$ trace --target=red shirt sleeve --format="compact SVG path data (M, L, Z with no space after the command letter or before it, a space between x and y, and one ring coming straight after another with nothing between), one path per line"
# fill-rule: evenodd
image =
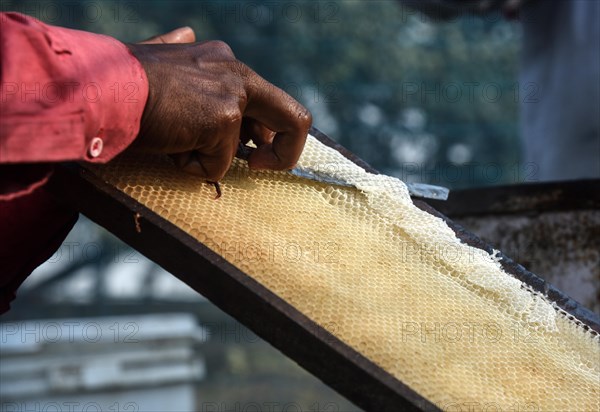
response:
M0 314L9 310L11 301L15 298L17 289L35 268L52 256L59 247L75 223L78 217L78 213L61 204L41 186L24 195L19 196L7 201L0 200ZM44 173L43 169L35 165L21 166L15 164L15 174L22 172L32 175ZM44 184L47 179L40 179Z
M33 18L17 13L0 13L0 314L7 310L16 290L29 274L58 248L78 217L76 212L61 204L45 191L44 185L53 171L52 162L78 160L93 162L106 162L126 148L136 137L148 93L148 82L140 63L123 44L111 37L47 25Z
M136 137L148 93L148 82L141 65L124 44L111 37L47 25L33 18L17 13L0 13L0 163L47 162L73 160L84 160L92 162L106 162L126 148Z

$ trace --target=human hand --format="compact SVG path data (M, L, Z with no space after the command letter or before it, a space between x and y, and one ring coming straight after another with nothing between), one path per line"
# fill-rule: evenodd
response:
M172 154L177 164L185 170L215 182L223 177L232 162L240 141L246 142L251 139L258 147L249 159L250 168L282 170L293 167L301 154L311 122L311 115L306 109L283 91L269 83L236 59L229 46L219 41L188 44L129 44L128 46L144 67L149 81L149 95L141 122L140 134L133 145L146 151Z

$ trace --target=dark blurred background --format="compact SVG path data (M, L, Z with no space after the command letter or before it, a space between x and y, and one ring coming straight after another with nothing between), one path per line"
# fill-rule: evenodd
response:
M524 92L516 82L520 36L519 26L496 15L464 17L437 23L392 1L80 1L1 1L1 11L16 10L36 17L48 23L107 34L130 43L185 25L193 27L199 40L221 39L227 42L240 60L302 102L312 111L316 126L379 170L406 180L435 183L457 188L515 183L527 180L527 170L521 166L517 111ZM2 363L16 366L2 370L2 381L22 382L1 390L3 410L25 401L43 405L86 397L81 406L102 397L125 399L116 405L118 410L144 410L152 392L160 398L158 388L180 385L185 396L166 391L163 400L175 410L263 411L348 411L357 409L179 281L83 217L60 250L25 283L10 313L2 317ZM170 336L184 333L175 326L158 334L146 329L153 320L141 321L137 314L192 316L199 328L182 345L191 351L188 358L204 366L176 375L168 359L154 369L157 379L148 381L135 376L120 381L119 365L111 374L104 369L91 369L92 376L106 376L103 387L85 381L85 365L103 363L93 357L119 350L108 346L83 349L90 339L73 342L48 338L43 326L56 322L62 331L73 317L84 325L110 319L105 335L125 325L137 324L139 340L126 348L153 348L158 356L172 344ZM25 364L35 352L36 375L44 384L33 389ZM33 337L34 349L9 351L7 344L12 338L26 348ZM69 356L77 356L70 366L63 366ZM59 369L46 361L50 357L61 365ZM151 410L160 410L165 406L157 401ZM21 332L29 327L32 333L24 337ZM119 337L114 345L127 344Z
M21 11L53 24L107 34L126 42L134 42L187 24L194 29L199 40L221 39L227 42L239 59L306 105L313 113L316 126L381 171L408 180L438 183L457 188L520 182L525 178L519 168L518 103L529 90L520 90L517 79L520 26L495 13L480 17L469 15L443 22L436 22L391 0L381 1L145 1L2 1L2 9Z

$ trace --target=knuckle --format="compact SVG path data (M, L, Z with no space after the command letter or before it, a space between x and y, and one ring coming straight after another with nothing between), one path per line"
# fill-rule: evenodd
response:
M206 46L210 48L212 52L228 59L235 59L235 56L231 48L228 44L223 41L219 40L213 40L206 43Z
M236 101L234 105L233 101L231 104L226 104L222 111L220 118L222 125L228 127L234 125L241 124L242 119L243 115Z

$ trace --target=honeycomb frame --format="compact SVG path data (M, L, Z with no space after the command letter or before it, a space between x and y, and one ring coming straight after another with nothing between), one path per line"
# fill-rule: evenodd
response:
M310 371L358 405L368 410L436 410L437 406L351 346L341 340L328 328L318 324L232 264L185 232L91 172L84 169L68 171L64 169L56 173L52 186L57 193L67 198L80 210L180 278ZM542 280L524 271L505 257L501 257L501 264L507 273L511 273L539 292L546 288ZM476 238L445 220L464 242L485 250L492 251ZM581 322L584 312L572 302L561 298L554 302L566 312L578 316ZM583 319L582 327L597 330L594 319ZM416 204L432 215L440 215L423 203ZM66 191L64 187L76 187L77 196L73 196L73 191Z

